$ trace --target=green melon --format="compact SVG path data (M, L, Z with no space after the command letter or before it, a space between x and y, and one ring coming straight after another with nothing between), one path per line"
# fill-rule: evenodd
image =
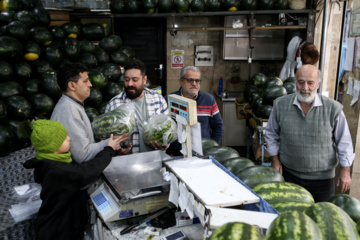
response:
M307 208L313 205L313 203L301 202L280 202L278 203L272 204L272 205L276 210L282 214L287 212L291 212L295 211L302 212Z
M99 69L105 76L109 81L118 82L121 75L121 71L120 66L114 63L104 63Z
M28 98L31 103L32 108L34 113L44 115L50 115L53 110L54 106L54 101L47 95L43 93L36 93L38 94L34 94Z
M248 167L237 173L235 175L241 180L248 186L252 188L261 183L272 182L276 181L281 182L285 181L284 180L284 179L280 173L280 172L273 168L271 167L258 165L256 166Z
M41 81L41 88L43 92L44 93L48 96L49 96L56 102L62 95L62 91L59 86L57 82L57 77L55 72L44 72L46 73L42 74Z
M155 0L141 0L140 2L140 6L142 13L151 14L155 12L156 10L156 4Z
M190 6L190 4L188 0L174 0L174 5L173 5L174 10L178 13L184 13L189 12Z
M256 117L264 119L269 119L272 109L273 108L272 105L262 104L262 105L257 108L255 114ZM263 103L263 101L261 102Z
M234 149L230 147L220 146L212 146L214 147L210 147L203 149L203 155L206 156L211 156L219 162L221 163L226 160L231 158L240 157L239 153Z
M78 61L84 65L89 68L95 68L97 65L97 60L95 56L94 54L93 56L93 54L89 52L85 52L85 53L80 54L78 60Z
M267 81L267 76L265 74L261 73L255 73L251 78L249 83L252 85L253 85L259 88L263 88L265 85Z
M249 159L241 157L238 157L234 158L228 159L222 162L222 165L235 175L246 168L250 167L255 166L254 162Z
M15 95L8 97L5 101L5 102L7 106L7 114L9 119L14 119L19 120L21 121L29 118L32 110L31 106L29 102L26 98L22 96Z
M205 1L203 0L191 0L190 8L192 12L204 12L206 9Z
M168 13L172 12L173 6L173 0L158 0L158 12L161 13Z
M207 0L206 3L207 12L208 11L221 11L222 9L222 1L220 0Z
M296 92L296 84L291 82L287 82L283 84L283 86L286 90L287 94L291 94Z
M219 146L219 144L214 140L210 138L204 138L204 137L200 140L202 140L202 147L204 152L204 149L215 146Z
M0 61L0 82L5 82L10 81L13 75L13 69L11 65L7 62L3 61Z
M14 150L15 146L15 138L11 130L2 125L0 125L0 157L2 157L6 156Z
M121 66L124 66L126 62L130 61L129 60L128 56L124 53L119 50L114 52L110 55L111 60L115 63Z
M5 31L7 35L15 38L21 41L23 41L29 37L29 30L27 26L23 23L19 21L12 21L5 27Z
M30 28L35 26L37 22L37 18L35 14L33 12L26 10L23 10L16 12L14 16L14 19L19 21L26 25L29 29Z
M209 239L210 240L243 240L241 239L248 240L266 240L265 236L260 233L257 228L249 224L241 222L231 222L225 224L221 226L212 233Z
M88 72L89 79L91 83L93 88L99 90L104 88L107 86L108 80L104 74L99 70L95 69L90 69Z
M110 4L110 11L114 14L120 14L124 12L125 4L126 3L122 0L112 0Z
M358 222L360 219L360 201L356 198L347 194L336 194L336 195L332 197L327 201L336 205L345 211L354 221L354 222Z
M92 107L85 107L85 111L91 123L97 116L99 116L99 114L98 110Z
M287 95L287 93L286 89L282 86L275 85L264 89L262 95L263 100L263 104L268 105L273 105L273 102L276 98Z
M85 105L96 108L97 107L99 106L102 101L102 93L98 90L94 88L91 88L90 95L85 101Z
M99 47L105 51L109 54L110 54L119 49L123 42L121 37L117 35L111 35L109 36L104 38L103 37L99 43Z

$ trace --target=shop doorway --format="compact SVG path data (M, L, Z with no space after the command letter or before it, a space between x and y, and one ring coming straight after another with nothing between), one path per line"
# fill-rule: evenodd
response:
M161 86L163 96L165 96L167 91L166 76L166 18L137 18L134 17L130 18L114 18L114 34L121 36L123 40L123 44L131 47L135 50L136 57L145 63L147 68L147 74L152 86Z

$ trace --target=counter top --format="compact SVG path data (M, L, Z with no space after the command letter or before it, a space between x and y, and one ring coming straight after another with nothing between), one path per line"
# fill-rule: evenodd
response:
M217 95L219 94L216 92L214 92L214 95L220 99L221 101L226 102L235 102L236 98L241 97L243 96L243 92L227 92L228 97L226 98L221 95Z

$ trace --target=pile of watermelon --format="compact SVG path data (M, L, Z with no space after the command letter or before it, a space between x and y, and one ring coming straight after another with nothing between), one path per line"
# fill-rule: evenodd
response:
M71 22L65 23L60 26L50 26L50 13L44 9L40 1L30 0L0 0L0 157L5 156L16 150L30 146L30 142L17 133L16 129L20 122L27 119L49 119L54 107L62 93L57 83L56 70L61 63L68 62L81 62L89 68L89 79L93 85L90 97L85 101L86 111L90 120L105 112L105 107L108 101L123 90L124 86L122 72L120 66L124 65L129 59L135 58L135 54L132 48L124 46L120 36L112 35L108 25L99 23L91 23L83 24L79 22Z
M244 98L251 106L252 111L256 117L264 119L268 119L270 115L272 109L273 101L277 98L289 94L295 93L296 87L295 82L295 78L290 77L283 81L277 77L268 77L262 73L255 73L251 78L244 91Z
M124 14L143 13L147 14L158 13L168 13L175 12L179 13L194 12L199 12L230 11L240 11L263 10L281 10L290 9L289 0L189 0L140 0L113 0L110 5L110 9L113 14Z

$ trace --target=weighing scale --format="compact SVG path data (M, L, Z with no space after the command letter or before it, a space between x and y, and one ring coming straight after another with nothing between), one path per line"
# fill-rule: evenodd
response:
M170 187L169 183L164 180L161 171L163 160L171 159L172 158L161 150L149 152L113 157L111 162L103 172L101 180L98 183L99 187L90 195L90 197L101 218L106 222L114 221L152 213L166 206L172 207L173 206L168 200L168 196Z

